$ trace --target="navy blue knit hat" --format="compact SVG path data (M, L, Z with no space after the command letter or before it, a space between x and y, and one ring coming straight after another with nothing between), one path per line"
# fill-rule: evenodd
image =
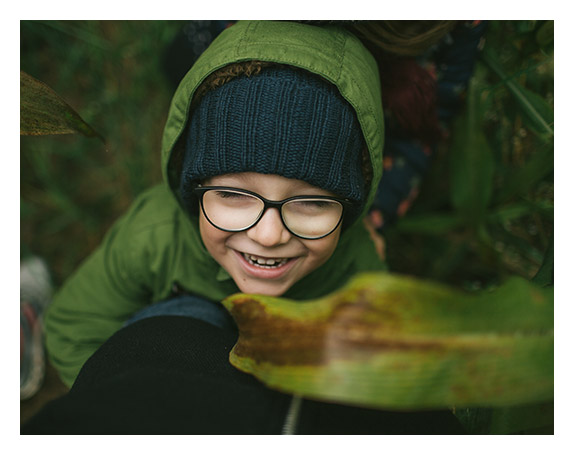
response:
M340 95L336 87L305 71L283 67L279 68L264 68L258 75L240 76L205 94L193 113L189 127L180 183L180 193L187 208L195 212L197 205L193 191L201 179L230 173L251 172L279 175L304 181L348 199L356 203L357 213L348 213L345 225L361 211L366 195L362 167L363 136L353 109Z

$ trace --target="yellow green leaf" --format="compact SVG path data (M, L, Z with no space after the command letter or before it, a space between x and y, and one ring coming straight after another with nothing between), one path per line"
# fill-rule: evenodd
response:
M20 135L51 135L80 133L88 137L98 137L103 141L100 135L77 114L57 93L44 83L21 71L20 76Z
M391 409L424 409L451 406L502 406L541 401L553 397L553 290L539 288L520 278L513 278L495 291L469 294L436 283L384 273L358 275L342 290L319 300L300 302L264 296L237 294L223 301L239 327L239 338L230 355L230 362L240 370L254 375L269 387L310 398L369 407Z

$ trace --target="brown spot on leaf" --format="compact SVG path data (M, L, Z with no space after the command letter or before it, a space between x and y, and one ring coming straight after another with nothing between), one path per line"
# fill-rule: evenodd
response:
M257 362L267 362L278 365L296 364L301 365L319 365L335 359L350 359L357 355L379 353L387 351L438 350L449 349L445 340L395 336L401 324L399 313L392 311L388 305L383 308L377 307L362 295L354 303L343 299L334 303L330 315L325 319L305 320L291 319L269 313L261 303L252 298L243 298L234 300L231 312L239 328L239 338L233 353L239 357L248 357Z

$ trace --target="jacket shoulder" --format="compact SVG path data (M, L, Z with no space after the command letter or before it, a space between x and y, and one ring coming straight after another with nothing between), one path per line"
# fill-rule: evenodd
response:
M184 216L183 210L173 194L166 185L160 184L147 190L137 197L125 215L126 221L138 231L147 230L162 225L172 223Z

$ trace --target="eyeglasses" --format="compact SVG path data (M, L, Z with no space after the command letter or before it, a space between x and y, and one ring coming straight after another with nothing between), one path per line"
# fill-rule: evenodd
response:
M332 233L341 223L345 209L351 204L349 200L326 196L295 196L279 201L273 201L266 199L254 192L230 187L212 186L202 186L194 190L198 196L203 213L208 221L218 229L229 232L238 232L247 230L256 225L263 216L267 209L272 208L278 209L284 226L289 232L297 237L305 239L319 239Z

